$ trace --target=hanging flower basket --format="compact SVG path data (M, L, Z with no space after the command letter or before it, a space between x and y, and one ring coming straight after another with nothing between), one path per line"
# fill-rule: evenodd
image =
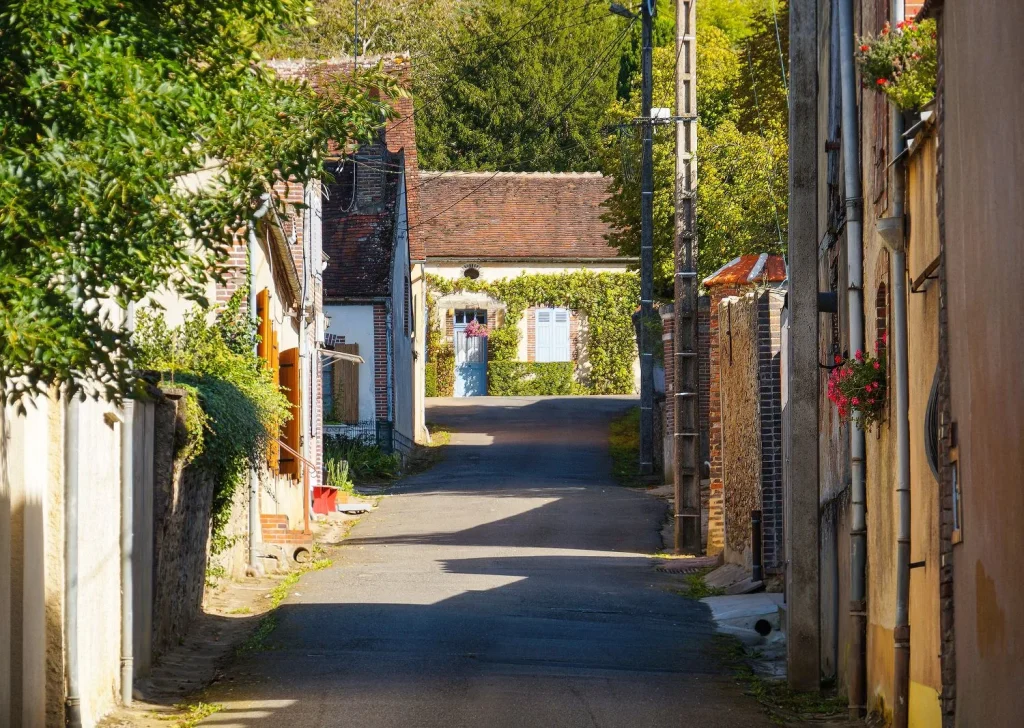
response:
M838 356L834 357L837 365L832 371L828 380L828 397L837 407L840 417L845 421L849 421L855 414L859 415L860 426L866 430L881 420L885 410L887 390L885 358L885 349L886 337L875 344L876 356L870 356L859 350L851 360Z
M488 328L484 325L478 323L476 319L472 319L467 325L465 329L465 335L468 337L486 337L490 334Z
M918 23L912 20L900 22L894 30L887 22L878 37L867 36L860 38L856 58L862 74L863 85L883 93L903 111L919 110L935 96L937 77L937 33L935 20L928 19Z

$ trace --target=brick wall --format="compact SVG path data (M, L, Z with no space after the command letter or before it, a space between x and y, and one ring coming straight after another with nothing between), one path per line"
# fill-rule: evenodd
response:
M782 573L784 559L783 542L783 504L782 481L783 455L782 444L781 381L780 359L781 353L781 311L784 298L781 292L766 291L759 294L757 304L757 319L759 402L761 454L761 494L763 562L766 573Z
M388 416L388 369L387 312L384 303L373 304L374 342L374 383L375 413L377 418L386 420Z
M230 249L227 260L223 265L225 280L216 286L216 303L226 303L237 290L246 285L247 261L247 245L241 240ZM247 300L243 305L243 310L247 310Z
M706 543L706 553L711 554L720 553L724 547L723 476L722 443L722 422L720 376L720 355L719 322L717 316L710 316L710 311L718 311L719 304L725 297L737 295L743 287L732 284L712 287L709 294L708 339L707 355L708 379L708 459L710 463L710 479L707 503L704 510L708 515Z

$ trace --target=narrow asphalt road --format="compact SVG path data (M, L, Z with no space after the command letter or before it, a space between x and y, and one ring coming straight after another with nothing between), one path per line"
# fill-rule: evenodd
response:
M383 728L699 727L768 725L760 710L715 665L705 649L713 630L705 607L668 591L674 579L654 571L649 555L661 548L659 530L666 511L660 500L612 484L606 444L609 420L636 402L628 398L497 399L439 400L429 406L428 419L456 429L443 463L404 482L352 531L331 568L306 575L279 611L279 625L269 640L270 649L240 659L205 699L225 706L203 725Z

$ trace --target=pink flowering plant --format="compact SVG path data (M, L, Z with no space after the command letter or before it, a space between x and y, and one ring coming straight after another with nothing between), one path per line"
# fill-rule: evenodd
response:
M937 31L935 21L930 19L919 23L912 20L901 21L894 30L887 22L877 37L867 36L860 38L856 55L864 86L885 93L901 110L919 110L933 98L936 90L937 68Z
M858 414L862 428L866 430L881 420L885 409L886 396L885 335L875 346L875 357L858 350L852 359L845 359L839 356L835 357L836 367L832 370L828 379L828 397L837 406L838 412L843 420L849 421L854 413Z
M487 337L489 334L489 330L485 325L481 324L475 319L472 319L467 325L465 329L465 333L467 337Z

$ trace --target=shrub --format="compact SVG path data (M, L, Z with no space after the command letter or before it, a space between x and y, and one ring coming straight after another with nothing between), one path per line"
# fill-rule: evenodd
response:
M329 477L332 469L340 469L339 461L348 462L348 476L354 484L393 479L399 474L400 460L398 453L386 453L378 445L366 442L360 438L325 437L323 457Z
M437 367L436 363L428 361L425 365L425 397L438 397L438 390Z
M574 368L573 362L520 362L490 361L488 365L488 394L492 396L528 396L569 395L579 393L582 388L573 379Z
M436 348L434 361L436 372L436 395L442 397L450 397L454 395L455 372L455 357L454 346L449 342L443 342Z

